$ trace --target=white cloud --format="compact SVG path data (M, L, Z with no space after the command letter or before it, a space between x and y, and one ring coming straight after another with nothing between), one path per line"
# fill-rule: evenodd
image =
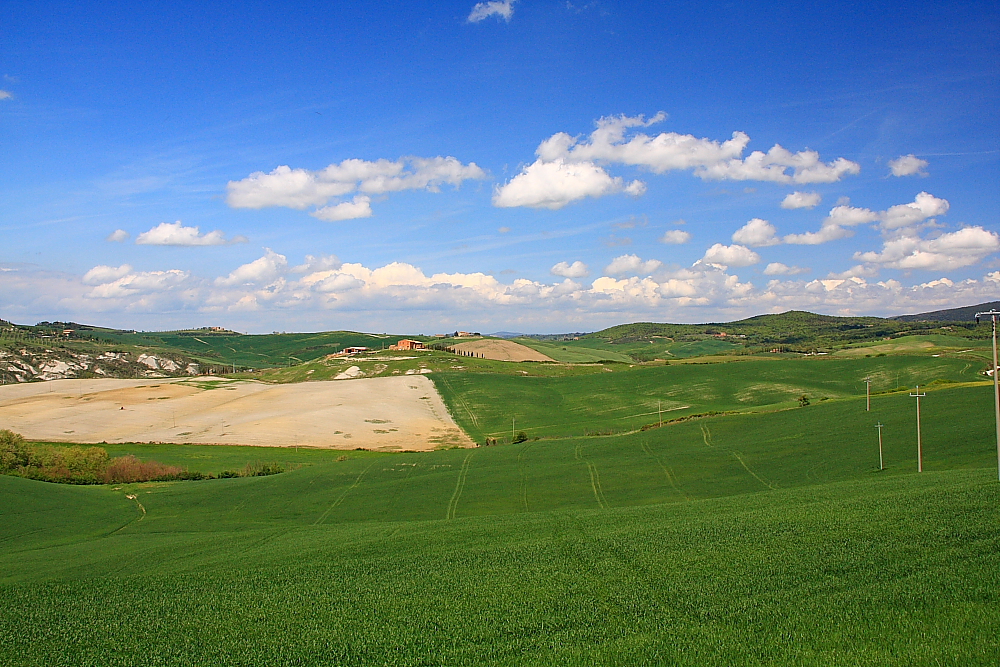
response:
M494 199L495 206L522 206L559 208L570 201L624 191L636 195L645 192L645 184L637 180L625 187L619 178L611 176L604 168L609 165L624 165L643 168L658 174L673 170L692 170L704 180L763 180L784 183L823 183L839 181L845 175L859 173L860 166L841 157L829 163L821 163L818 152L810 151L793 153L776 144L766 153L756 151L744 160L741 155L751 139L743 132L734 132L730 139L721 142L672 132L664 132L654 136L634 130L663 121L667 116L661 111L649 120L642 116L622 115L597 119L595 130L582 139L563 132L556 133L540 143L536 150L537 160L508 183L497 189Z
M230 240L226 239L223 231L217 230L205 234L201 234L198 227L185 227L178 221L174 223L162 223L146 232L141 233L136 239L136 244L145 245L188 246L210 246L246 242L246 237L238 236Z
M318 219L330 222L371 217L373 214L370 204L370 198L362 195L356 195L351 202L344 202L332 205L327 205L312 212L309 214Z
M107 236L105 240L109 242L114 242L121 243L126 241L130 238L130 234L124 230L118 229L113 232Z
M922 239L917 236L904 235L886 240L881 253L873 252L856 253L855 257L862 261L898 269L949 270L972 265L980 261L988 255L1000 250L1000 236L979 226L974 226L941 235L931 239Z
M790 210L804 208L811 209L818 205L821 201L821 194L814 192L809 193L796 191L786 195L781 204L781 208Z
M626 139L627 130L637 127L647 127L665 119L666 115L661 112L647 121L643 116L628 117L624 115L602 118L596 121L597 128L583 141L562 132L556 134L541 143L535 153L544 161L564 160L614 163L644 167L655 173L713 165L727 159L740 156L750 138L742 132L734 132L730 140L720 142L674 133L661 133L654 137L640 132Z
M342 263L336 255L319 255L321 256L306 255L304 263L291 269L291 273L313 273L323 271L335 271L341 268Z
M511 229L512 228L505 226L501 226L497 231L502 234L510 233Z
M650 275L662 266L662 262L655 260L650 260L644 261L636 255L632 254L618 256L606 267L604 273L610 276L635 274L644 275Z
M926 192L920 192L912 203L893 206L884 211L876 212L866 208L853 207L846 204L835 206L823 222L820 231L786 235L783 240L790 244L815 245L852 236L853 232L846 228L868 223L879 222L883 233L897 230L897 234L912 235L914 226L922 224L933 216L945 214L949 208L949 203Z
M382 159L375 161L348 159L317 171L279 166L270 173L256 172L244 179L227 183L227 204L233 208L261 209L267 207L284 207L302 210L312 206L323 207L333 198L356 192L371 195L418 189L437 192L444 183L457 187L465 180L486 178L485 172L474 163L463 164L453 157L436 157L430 158L408 157L393 161ZM322 219L352 210L339 203L325 213L315 212ZM366 211L367 203L356 197L353 203L355 213Z
M735 158L696 169L695 174L706 180L747 180L770 181L787 184L833 183L841 180L844 176L860 173L860 165L841 157L829 163L822 163L817 152L807 150L793 153L776 144L766 154L760 151L755 151L742 160Z
M88 285L98 285L104 283L111 282L129 274L132 270L131 266L126 263L118 267L113 267L105 265L99 265L94 267L83 275L82 282Z
M783 237L783 242L787 244L808 245L817 245L852 236L854 232L834 224L823 224L818 232L808 232L800 234L789 234Z
M589 267L581 261L577 260L570 264L564 261L556 264L550 269L550 273L557 276L572 279L586 277L589 273Z
M307 259L305 272L291 275L279 254L271 253L238 280L193 275L179 270L136 272L129 267L96 267L88 273L88 286L81 276L38 270L0 272L0 310L20 320L41 320L55 312L77 319L123 320L131 326L175 328L210 319L235 329L302 329L328 327L332 319L341 327L363 330L419 331L431 321L440 323L440 329L459 328L464 321L485 328L514 321L543 331L572 322L572 328L597 327L631 321L727 321L765 312L793 309L841 315L906 313L995 299L1000 282L1000 271L977 279L960 280L941 275L920 284L905 285L896 280L868 282L876 270L867 264L822 279L806 281L773 272L765 286L743 281L723 268L703 263L673 271L661 266L650 276L598 277L588 285L568 278L552 284L521 279L505 284L484 273L425 273L417 266L396 262L376 268L319 258ZM938 244L966 248L976 243L947 238Z
M111 282L105 282L95 286L87 296L96 299L110 299L133 298L160 292L166 292L178 287L190 278L189 272L173 269L175 270L129 273ZM145 299L138 302L143 303Z
M258 259L237 268L226 277L217 279L216 284L223 286L254 284L267 284L277 279L287 271L287 260L285 256L274 252L269 248L265 248L265 255Z
M13 95L8 91L4 90L0 90L0 100L12 99Z
M759 255L745 246L737 244L727 246L720 243L716 243L707 250L704 256L699 262L701 263L726 267L732 266L739 267L749 266L757 263L761 260Z
M516 0L489 0L484 2L480 2L475 5L471 11L467 19L468 23L477 23L491 16L494 16L507 22L511 20L514 10L513 6Z
M910 154L911 155L902 156L889 162L890 171L893 176L899 177L916 175L924 177L928 175L925 170L928 165L927 161Z
M869 278L876 277L879 272L877 267L869 265L858 264L842 272L832 272L826 277L833 279L864 278Z
M691 238L691 234L683 230L678 230L667 230L660 239L660 242L666 244L683 244L688 242Z
M620 177L612 177L602 168L591 162L569 162L559 159L551 162L539 160L524 168L522 172L494 191L493 204L498 207L525 207L559 209L574 201L588 197L598 197L613 193L625 192L634 195L641 195L646 187L639 181L634 181L627 186Z
M789 266L779 262L772 262L767 265L763 272L766 275L795 275L808 272L811 269L794 266Z
M732 235L732 240L736 243L752 247L760 247L776 245L782 242L776 236L777 229L767 221L759 218L754 218L749 221Z
M912 203L893 206L886 210L881 216L882 225L884 229L897 229L918 224L932 217L946 214L950 207L948 200L935 197L927 192L920 192Z

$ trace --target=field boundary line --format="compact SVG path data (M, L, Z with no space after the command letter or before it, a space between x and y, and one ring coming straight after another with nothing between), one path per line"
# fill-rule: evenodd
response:
M525 512L529 512L527 500L526 475L524 467L523 456L532 443L527 443L520 450L517 457L520 481L520 491L521 501Z
M324 521L327 517L336 507L340 505L350 492L359 485L362 479L369 470L374 466L378 459L376 459L363 470L354 481L341 495L312 525L318 525Z
M735 450L730 450L730 452L740 463L745 470L761 483L768 487L769 489L773 490L777 489L777 487L764 480L759 476L749 467L747 465L739 454Z
M446 520L455 519L458 503L465 485L470 460L475 452L469 452L463 461L456 484L456 487L449 502L446 514Z
M654 453L649 446L647 441L643 441L641 444L642 449L655 460L658 465L660 466L674 491L686 501L691 501L691 498L681 491L675 482L674 477L669 468L665 466L659 456Z
M771 490L779 488L766 481L752 470L745 462L740 454L734 450L723 447L724 450L729 452L741 465L747 472L759 482ZM711 442L712 438L710 430L706 425L700 425L705 445L716 449L716 445Z
M575 449L575 458L583 463L587 466L590 477L592 490L596 501L602 510L607 509L607 502L604 496L602 487L600 481L599 474L596 465L582 456L580 449L581 445L578 444Z
M459 395L448 381L444 378L440 378L440 380L448 389L457 401L469 416L474 426L478 429L480 426L478 419L468 406L468 404L463 397Z

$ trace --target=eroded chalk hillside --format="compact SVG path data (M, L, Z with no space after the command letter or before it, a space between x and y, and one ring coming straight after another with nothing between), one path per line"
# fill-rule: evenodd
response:
M160 378L199 375L202 366L188 358L174 354L112 351L94 352L80 352L58 347L15 347L0 348L0 377L4 383L20 383L33 381L78 378Z

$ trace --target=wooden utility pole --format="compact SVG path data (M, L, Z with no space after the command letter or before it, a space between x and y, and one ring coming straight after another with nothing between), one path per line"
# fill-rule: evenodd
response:
M883 426L880 421L876 425L878 432L879 451L880 471L884 470L883 461L882 430Z
M922 446L921 437L920 414L920 398L925 397L926 393L921 394L919 391L919 385L917 385L915 393L910 393L910 397L916 398L916 415L917 437L918 467L918 472L922 472Z

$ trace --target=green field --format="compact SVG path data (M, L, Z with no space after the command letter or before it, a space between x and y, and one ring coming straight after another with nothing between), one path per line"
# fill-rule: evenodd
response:
M272 477L78 488L0 476L0 664L34 665L671 664L774 664L831 665L994 664L1000 643L993 629L1000 620L1000 534L990 385L938 383L923 401L925 473L916 475L913 400L902 394L879 395L868 414L863 396L818 402L807 407L697 419L626 435L551 439L504 446L413 454L279 450L261 452L292 470ZM238 447L123 445L108 448L210 471L240 465L257 452ZM858 362L798 361L806 369L846 364L829 386L849 393ZM876 419L884 423L886 471L877 471ZM963 372L936 359L913 373Z
M806 394L813 403L865 395L864 377L871 376L873 393L936 383L981 381L981 360L924 355L839 359L816 357L790 359L746 357L729 358L728 363L680 363L663 366L605 366L601 372L562 377L525 376L446 371L430 375L451 408L454 418L478 443L488 436L509 438L513 425L531 436L561 437L633 431L646 424L666 419L710 412L774 409L796 406L798 397Z

